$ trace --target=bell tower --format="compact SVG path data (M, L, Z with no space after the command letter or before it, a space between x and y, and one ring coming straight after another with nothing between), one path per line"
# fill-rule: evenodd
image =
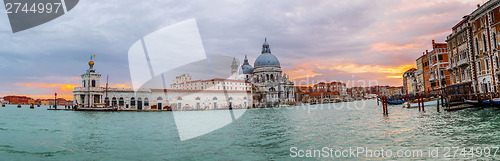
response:
M95 69L93 68L94 64L93 58L95 58L95 55L94 55L90 57L90 61L88 62L89 68L86 73L85 73L81 75L82 79L82 87L85 88L89 88L87 87L93 88L100 87L100 82L101 74L95 72Z
M235 58L234 57L232 62L231 69L231 75L232 79L236 79L238 75L238 68L239 66Z
M81 94L77 102L78 103L82 103L87 105L84 106L88 107L91 106L95 103L102 103L102 95L100 86L100 82L101 74L95 72L95 69L93 68L94 64L93 58L95 58L95 55L92 55L89 62L88 63L89 67L84 74L81 75L82 81L82 85L81 90L86 92L84 93L86 94Z

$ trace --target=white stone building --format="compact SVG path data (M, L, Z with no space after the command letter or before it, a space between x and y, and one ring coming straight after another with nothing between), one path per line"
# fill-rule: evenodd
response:
M283 73L279 61L271 52L270 47L266 39L263 45L261 55L258 56L254 63L254 68L249 64L246 55L243 64L241 67L244 80L252 83L252 90L254 103L253 107L262 107L275 106L279 104L290 104L295 102L294 98L294 84L287 75Z
M73 92L75 105L87 107L90 101L90 107L103 106L117 107L121 110L193 110L233 108L267 107L294 103L294 85L287 75L282 73L279 61L270 51L269 45L266 40L263 45L262 53L256 60L254 64L255 68L250 65L246 56L240 71L238 68L238 64L234 58L231 67L231 74L228 79L222 78L216 78L204 80L192 80L192 77L187 73L176 77L176 80L170 85L170 89L156 88L141 88L137 91L131 88L113 88L101 87L101 74L97 73L93 67L94 63L91 59L89 63L89 68L85 73L81 75L82 81L82 87L76 87Z
M95 72L93 68L93 60L88 63L90 67L87 72L81 75L82 79L82 87L76 87L73 92L75 103L81 107L87 107L89 101L91 107L96 107L100 105L117 107L121 110L200 110L232 108L246 108L251 107L252 101L251 84L242 80L228 79L222 79L218 78L207 80L195 80L194 82L189 74L185 74L177 77L175 83L171 84L171 89L140 89L136 92L131 88L111 88L101 87L100 82L101 74Z

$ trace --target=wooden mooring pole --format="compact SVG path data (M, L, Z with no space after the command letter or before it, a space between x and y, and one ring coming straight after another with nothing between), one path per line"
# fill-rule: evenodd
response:
M387 100L388 102L388 97L387 96L383 96L382 99L383 110L383 114L386 115L388 114L388 110L387 107L388 109L387 105L388 107L388 103Z
M418 104L419 112L421 108L420 103L420 95L418 93L416 95Z
M379 106L380 97L377 97L377 106Z
M421 103L422 101L422 111L425 112L425 110L424 106L425 108L424 104L424 100L423 96L421 97L422 99Z
M440 99L442 99L442 96L438 95L437 103L436 108L437 106L437 112L440 112L439 105L440 107ZM441 101L442 103L442 100Z

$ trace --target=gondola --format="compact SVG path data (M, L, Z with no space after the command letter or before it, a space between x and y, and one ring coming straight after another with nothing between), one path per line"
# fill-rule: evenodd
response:
M405 102L401 100L388 100L387 103L388 104L395 105L402 104Z
M489 101L483 101L479 102L478 100L472 100L464 99L464 103L473 105L478 106L478 105L482 105L482 104L487 102L489 105Z

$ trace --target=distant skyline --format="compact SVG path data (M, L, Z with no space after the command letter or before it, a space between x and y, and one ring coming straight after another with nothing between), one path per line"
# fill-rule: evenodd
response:
M191 1L131 1L117 0L103 1L89 0L79 2L77 6L65 15L40 26L13 34L6 14L0 14L0 44L2 44L0 51L0 95L25 95L36 98L52 98L55 91L63 98L71 99L71 91L80 85L80 76L88 67L87 63L90 55L96 55L94 68L101 74L110 76L109 82L112 87L131 87L127 53L130 46L141 37L163 27L192 18L196 18L204 47L207 55L235 56L241 62L246 54L251 65L259 55L264 38L267 37L273 54L278 58L285 73L298 82L340 81L351 82L376 80L379 85L402 86L401 76L403 72L415 66L415 60L427 49L431 49L431 41L444 42L452 27L475 9L477 4L483 4L486 0L429 0L409 1L379 0L375 1L365 0L343 1L322 0L314 1ZM0 12L6 12L4 7Z

